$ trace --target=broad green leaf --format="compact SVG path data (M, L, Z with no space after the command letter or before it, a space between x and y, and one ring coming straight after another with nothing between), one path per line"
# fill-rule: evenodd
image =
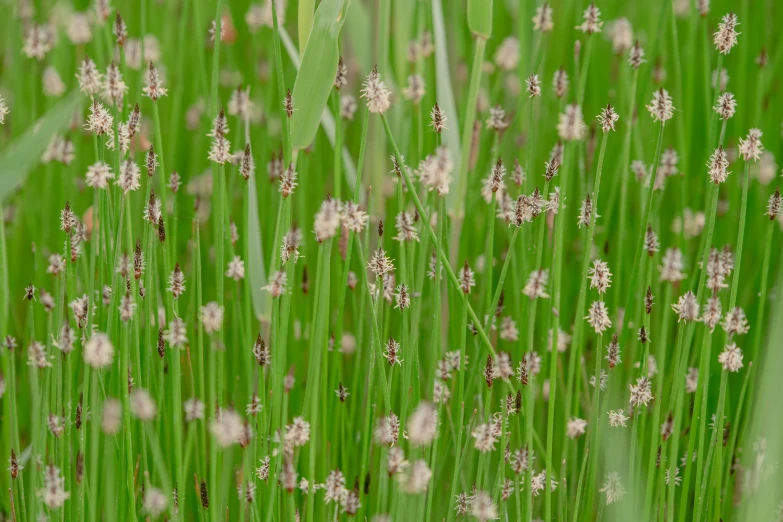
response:
M339 36L347 11L348 0L323 0L315 13L313 27L302 55L302 63L297 75L293 91L295 110L292 120L292 142L295 149L305 148L312 143L321 120L321 116L332 88L339 57Z
M469 29L475 34L487 39L491 36L492 30L492 16L493 0L468 0L468 11L467 15Z
M64 130L71 122L74 112L82 99L81 92L75 91L61 100L4 150L0 155L0 201L5 200L23 180L27 173L37 164L53 137Z
M352 158L348 149L344 146L342 152L345 179L350 189L353 190L356 182L356 169ZM332 112L325 106L322 111L320 122L330 143L334 148L335 140L335 123ZM294 66L298 70L301 64L298 52L293 42L288 34L282 26L280 29L280 38Z

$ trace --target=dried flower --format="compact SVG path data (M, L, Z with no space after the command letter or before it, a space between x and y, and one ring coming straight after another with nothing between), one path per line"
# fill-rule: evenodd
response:
M163 96L167 96L167 89L162 86L162 81L159 76L158 72L151 60L148 63L147 73L145 79L146 85L142 90L143 94L148 97L154 102Z
M646 107L650 113L654 121L658 121L664 123L673 117L674 109L671 98L665 89L661 89L653 93L653 98L650 104Z
M731 12L723 16L722 20L718 25L718 29L714 34L714 44L719 53L724 54L728 54L733 47L737 44L737 37L740 33L736 32L736 26L739 25L736 15Z
M724 348L724 351L719 354L718 361L722 366L724 370L731 372L736 372L743 367L743 354L741 349L735 343L731 343Z
M728 170L729 163L727 154L725 150L722 146L719 146L711 156L708 163L710 180L712 183L719 184L724 183L727 179L730 173Z
M644 59L645 53L643 49L637 40L631 48L630 47L628 62L630 66L634 69L638 69L646 60Z
M545 1L541 6L537 7L535 15L532 19L535 31L539 31L543 33L551 32L554 26L552 18L552 7Z
M719 115L722 120L728 120L736 113L736 101L733 94L729 92L725 92L719 96L716 105L714 109Z
M760 130L754 128L750 130L746 139L739 138L739 146L740 154L746 162L752 160L757 162L763 150L763 145L760 140L762 134Z
M603 109L597 118L602 127L603 132L606 133L610 131L614 131L616 122L619 120L619 116L611 105L612 104L607 104L606 108Z
M376 68L374 68L363 84L363 88L360 95L367 100L367 104L368 110L372 113L382 114L388 110L391 102L390 99L391 93L386 86Z
M592 2L583 13L583 23L575 28L588 35L601 32L601 28L603 23L600 19L600 9Z

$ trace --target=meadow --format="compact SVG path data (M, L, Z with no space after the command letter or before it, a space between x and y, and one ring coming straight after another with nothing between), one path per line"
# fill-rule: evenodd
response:
M783 358L783 198L781 194L783 36L783 5L773 0L598 0L36 0L0 1L5 30L0 38L0 400L0 521L456 521L783 522L783 424L779 384Z

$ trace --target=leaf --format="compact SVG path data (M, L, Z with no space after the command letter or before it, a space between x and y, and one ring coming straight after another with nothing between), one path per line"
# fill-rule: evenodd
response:
M344 146L342 151L344 172L346 181L350 189L353 190L356 182L356 169L352 158L348 149ZM334 148L335 138L335 124L333 116L328 107L324 107L322 112L320 121L329 142ZM297 49L285 29L280 27L280 38L294 66L299 69L301 65Z
M0 155L0 201L4 201L23 181L27 173L38 164L40 158L55 135L63 131L70 123L74 113L82 99L82 94L78 91L74 91L61 100L4 150Z
M487 39L492 35L492 20L493 0L468 0L468 26L473 33Z
M323 0L316 11L312 29L303 53L301 66L297 75L293 91L295 110L292 120L292 141L294 149L303 149L311 144L316 133L333 84L339 57L338 45L340 32L345 19L347 0Z

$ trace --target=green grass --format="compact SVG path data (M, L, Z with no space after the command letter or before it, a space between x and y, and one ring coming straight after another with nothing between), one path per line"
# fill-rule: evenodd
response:
M581 32L586 0L554 0L552 32L534 30L537 2L379 0L286 1L116 0L102 19L88 0L33 0L0 5L9 27L1 41L0 94L9 110L0 126L0 423L0 521L192 520L196 521L471 520L684 522L781 520L783 431L778 401L783 317L783 216L768 216L768 200L780 184L783 40L775 30L783 10L772 0L713 0L706 17L680 0L600 1L601 33ZM104 73L113 58L128 88L119 107L96 95L114 122L99 136L84 126L92 101L75 78L86 56ZM246 180L241 159L210 161L213 119L225 109L230 154L249 149L256 168ZM713 331L703 320L684 320L673 306L691 290L704 316L708 297L719 299L723 316ZM712 39L724 14L739 14L738 45L720 55ZM362 86L375 65L391 95L391 107L380 115ZM138 102L143 120L127 151L107 147ZM736 114L723 121L713 109L721 90L711 79L722 70L737 101ZM105 368L86 364L91 355L93 331L107 334L114 352ZM655 122L646 106L663 87L676 107L671 120ZM33 58L25 35L48 21L58 37ZM154 60L168 94L154 101L143 95L149 58ZM711 184L708 162L719 145L728 153L728 179ZM594 259L606 262L613 277L607 293L597 293L589 278ZM739 153L750 128L761 129L764 151L758 162ZM87 186L87 169L103 161L115 175L106 189ZM584 317L599 300L607 306L611 326L598 333ZM138 186L125 193L115 182L128 161L142 169ZM745 312L750 331L726 332L722 319L737 306ZM718 358L732 342L743 350L743 367L729 372ZM630 387L649 375L651 399L639 407L629 403ZM733 263L714 290L715 250L732 252ZM669 248L682 252L682 278L664 277ZM372 271L379 248L393 261L393 280ZM571 133L561 117L578 104L586 127ZM117 271L126 254L132 265L137 244L144 256L143 273ZM604 132L596 117L610 104L620 116L615 128ZM483 188L499 159L507 169L497 193ZM647 55L638 70L629 66L627 46L637 40ZM128 26L128 39L118 48L111 28L117 12ZM298 176L291 194L283 198L278 177L286 168ZM552 78L562 67L570 81L564 97L555 96ZM177 265L185 276L184 294L172 295L169 278ZM424 93L414 102L405 90L413 73L424 81ZM622 361L611 369L604 355L616 333ZM486 123L494 106L504 109L506 126L496 131ZM143 218L153 192L163 212L159 223ZM448 119L441 133L428 124L436 102ZM67 203L80 224L66 233L60 224ZM413 237L401 241L400 213L412 216ZM79 326L74 301L88 295L90 311ZM348 66L347 85L333 87L339 59ZM538 73L542 95L530 97L524 81ZM144 419L140 389L147 391L157 411ZM541 293L528 291L537 270L548 271ZM144 157L153 146L160 165L148 177ZM543 176L559 145L559 171L550 180ZM368 222L343 214L348 201L358 204ZM174 319L184 321L186 342L173 342ZM226 275L236 256L244 262L244 277ZM215 18L223 18L224 38L209 38ZM582 204L589 196L594 212L578 227ZM89 35L80 41L79 15L88 12ZM30 363L36 343L46 351L40 368ZM623 409L625 425L610 426L609 412ZM647 251L647 229L654 231L661 247ZM620 17L632 25L632 35L617 36ZM400 421L396 433L381 433L393 414ZM129 321L120 316L129 296L135 305ZM64 350L63 330L73 332L72 351ZM644 180L631 169L634 160L647 166ZM342 113L351 96L357 104L349 119ZM395 341L402 364L388 364ZM503 54L516 37L519 55ZM283 102L290 91L294 111L289 115ZM401 284L412 300L400 307ZM698 387L685 377L698 370ZM183 184L171 189L175 171Z

